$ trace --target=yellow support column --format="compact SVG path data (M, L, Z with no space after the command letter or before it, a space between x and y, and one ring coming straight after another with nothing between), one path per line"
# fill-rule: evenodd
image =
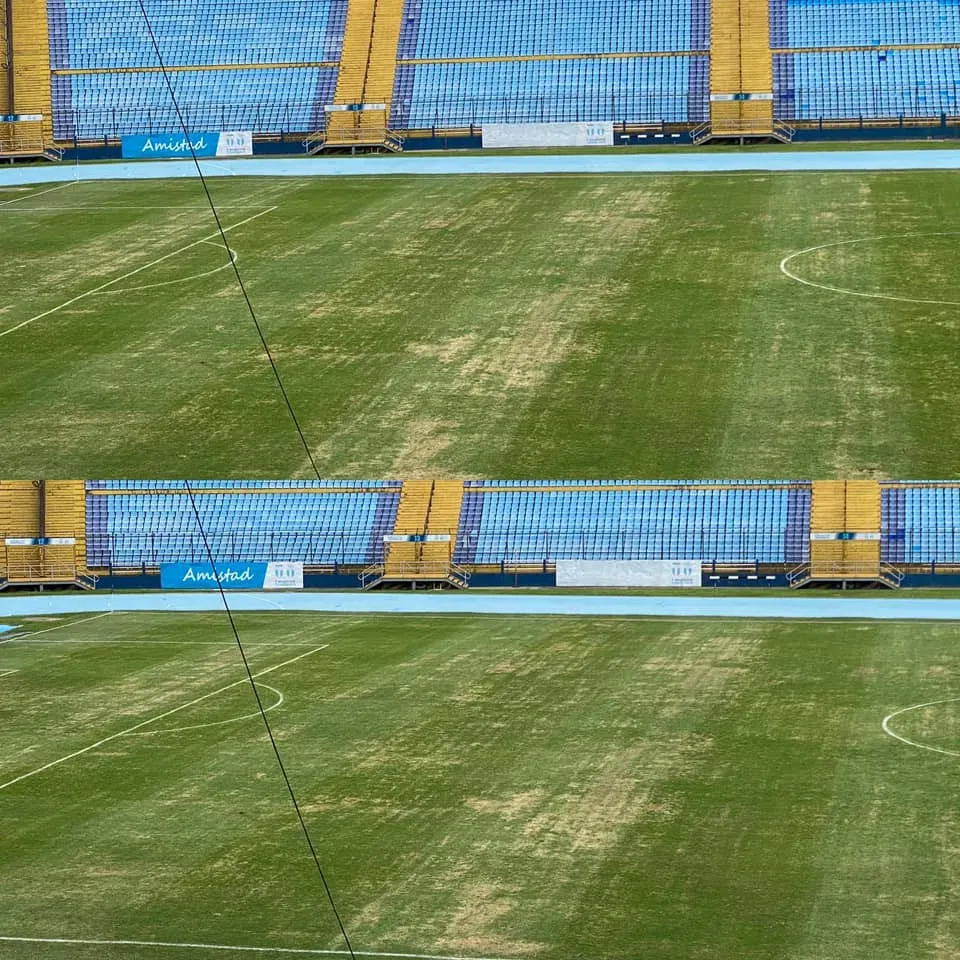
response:
M42 115L43 120L37 123L17 123L17 136L24 140L37 138L41 145L51 146L53 142L51 75L49 48L49 32L46 0L10 0L11 22L8 26L12 39L13 69L12 112L20 115L31 114Z
M9 39L6 4L0 0L0 114L7 115L12 113L11 94L12 90L10 58L9 53Z

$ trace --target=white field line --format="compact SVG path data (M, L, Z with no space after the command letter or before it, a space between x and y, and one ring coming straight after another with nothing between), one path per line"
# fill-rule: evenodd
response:
M954 757L960 757L960 752L954 751L917 742L902 736L894 731L890 726L890 721L896 717L908 712L936 705L960 701L960 697L956 697L908 706L895 711L884 718L882 722L882 728L885 733L898 741L917 748Z
M328 949L252 946L237 946L218 944L132 940L113 940L0 936L0 942L17 943L52 944L83 946L125 946L174 949L187 949L244 953L338 957L351 956L347 950ZM503 960L499 958L410 953L354 950L353 956L376 958L384 960Z
M236 681L155 716L102 739L93 744L43 765L0 785L0 791L89 752L117 739L135 732L151 724L159 721L235 687L250 682L246 676ZM329 644L323 644L293 658L253 674L254 679L267 675L329 647Z
M931 305L960 306L960 301L950 301L930 299L921 299L877 293L858 291L820 283L803 278L790 270L788 264L795 259L811 253L840 246L895 239L918 239L926 237L958 236L957 232L937 232L933 233L908 235L890 235L858 238L828 243L811 247L789 254L780 261L779 270L790 279L807 286L831 292L863 298Z
M200 213L209 213L209 206L163 205L139 205L105 204L42 206L10 210L3 209L4 204L16 202L12 200L0 203L0 213L19 214L73 212L131 211L178 211ZM217 209L262 210L264 204L237 203L235 204L217 204ZM16 200L29 199L25 196L16 198Z
M236 643L228 641L183 640L163 639L134 639L130 638L112 639L95 638L89 639L70 638L60 640L54 639L33 641L38 644L48 643L61 645L68 644L129 645L158 645L209 646L218 647L224 649L236 649ZM244 640L244 648L253 649L275 647L289 647L293 648L311 646L312 642L250 641ZM30 639L30 635L18 634L4 642Z
M221 265L201 273L150 284L110 289L98 291L95 295L102 296L125 294L170 286L208 277L227 269L238 262L239 257L236 251L229 248L230 259ZM221 250L223 249L223 245L214 241L203 241Z
M79 181L70 181L47 189L39 191L34 191L0 203L0 207L4 207L21 201L29 199L71 186L76 185Z
M0 331L0 338L4 337L65 308L85 298L102 291L122 281L138 274L171 258L187 251L202 243L220 236L219 230L113 279L99 286L74 297L69 300L9 328ZM275 205L241 221L223 228L224 233L247 224L258 218L277 210Z
M246 714L233 717L227 719L158 730L146 730L134 732L128 736L153 736L177 733L226 725L261 716L260 710ZM257 688L271 691L278 698L276 702L264 708L264 713L268 713L280 707L284 702L284 694L273 687L266 684L259 684Z
M5 639L0 638L0 644L15 641L27 641L34 637L61 629L100 619L111 615L113 611L107 611L93 616L65 623L60 623L55 626L26 634L17 634L16 636ZM63 641L51 641L54 642L65 642Z
M18 672L18 669L9 669L4 671L0 671L0 678L3 678L9 676Z

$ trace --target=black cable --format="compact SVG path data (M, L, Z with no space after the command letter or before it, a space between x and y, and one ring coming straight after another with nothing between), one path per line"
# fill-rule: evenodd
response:
M240 635L221 580L211 546L202 522L195 496L189 480L184 483L203 543L205 552L213 571L218 591L232 631L251 688L255 697L258 709L307 845L351 959L356 960L352 945L338 909L290 779L253 675Z
M205 553L213 570L218 592L226 614L266 732L305 840L351 960L356 960L352 945L318 855L286 768L258 689L231 609L218 570L209 539L205 530L193 490L188 481L184 481L187 493L204 546ZM236 261L233 256L215 204L204 176L167 70L143 0L137 1L179 122L190 151L198 176L248 310L296 431L316 478L320 480L320 474L248 294Z
M322 480L321 476L290 399L254 308L248 294L238 266L231 250L217 210L190 137L190 133L183 116L155 34L144 4L144 0L137 1L153 47L179 123L189 148L192 159L226 252L227 256L231 263L237 282L258 335L265 355L268 360L296 431L317 480Z

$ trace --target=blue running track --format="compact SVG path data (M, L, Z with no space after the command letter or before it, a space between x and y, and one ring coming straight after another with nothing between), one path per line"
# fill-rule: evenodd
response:
M200 162L205 176L316 177L423 175L638 174L759 172L885 171L892 170L960 170L960 150L946 149L906 150L745 152L741 153L691 152L576 154L560 155L430 156L256 159ZM0 171L0 186L81 181L160 179L196 177L196 169L191 161L171 160L11 167Z
M615 596L544 594L433 593L357 593L316 592L238 593L229 594L230 609L240 612L288 611L345 614L374 614L556 616L702 618L909 620L960 621L960 600L907 598L851 598L672 596ZM0 598L0 620L34 615L91 614L111 612L215 612L224 610L218 593L101 593L23 596Z

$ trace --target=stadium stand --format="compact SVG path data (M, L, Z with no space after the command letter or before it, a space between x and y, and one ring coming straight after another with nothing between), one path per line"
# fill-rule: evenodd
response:
M907 483L886 483L882 485L882 555L884 560L893 563L960 565L960 487L954 482L911 482Z
M494 122L508 123L609 120L620 123L696 122L705 118L708 62L703 55L648 58L590 58L555 60L511 60L398 65L391 120L392 127L405 128L460 127Z
M315 484L292 481L198 481L191 484L203 526L216 561L299 560L311 565L367 564L383 558L383 537L393 530L402 484L388 481L333 481ZM183 481L92 481L87 483L87 562L90 567L142 567L167 562L207 562L206 547Z
M199 481L191 484L217 560L299 560L312 565L408 562L413 556L408 543L391 544L390 557L384 557L383 537L390 533L452 535L455 562L463 564L541 564L563 559L697 559L720 563L801 563L809 556L810 483L574 481L426 481L392 482L332 481L317 485L294 481ZM88 567L140 567L178 561L205 562L205 548L183 483L178 481L91 481L87 483L86 534ZM417 558L438 561L450 551L450 543L435 547Z
M322 104L331 99L336 80L336 68L282 68L174 72L170 77L190 130L241 130L281 132L314 129L323 124ZM176 133L182 130L161 72L125 72L54 76L53 96L57 137L92 139L138 133Z
M770 7L770 41L774 51L775 116L799 120L832 120L913 118L958 114L957 84L960 80L960 8L957 4L919 0L864 2L838 2L834 0L772 0Z
M263 134L319 129L324 123L323 105L333 100L347 14L348 0L149 0L146 4L166 66L175 68L170 77L191 129L241 129ZM50 0L48 10L55 132L58 139L94 139L128 134L177 132L181 129L136 0Z
M339 61L346 13L347 0L168 0L146 0L146 5L165 63L170 66L212 66L232 64L277 64ZM137 0L48 0L51 69L109 69L157 66L157 57Z
M563 559L684 559L726 563L799 563L808 558L810 487L808 483L758 484L747 482L628 482L569 481L545 482L466 481L455 559L461 563L533 563Z
M471 131L490 123L614 121L625 129L684 124L697 143L715 136L754 135L790 139L796 124L885 122L960 116L960 3L926 0L642 0L326 0L146 0L189 125L194 129L239 129L261 134L304 134L307 150L355 144L402 148L404 136ZM18 102L55 119L52 129L29 131L33 141L101 140L133 133L175 133L180 129L136 0L41 0L15 6L28 12L13 24L13 49L20 65L7 73L20 85ZM11 102L12 94L0 87L0 101ZM1 16L0 32L10 32Z
M534 0L505 3L476 0L407 0L397 53L398 65L391 120L396 127L459 126L489 122L516 122L612 120L627 123L703 120L707 112L709 5L701 0L655 0L641 4L624 4L606 0L558 0L547 10Z

